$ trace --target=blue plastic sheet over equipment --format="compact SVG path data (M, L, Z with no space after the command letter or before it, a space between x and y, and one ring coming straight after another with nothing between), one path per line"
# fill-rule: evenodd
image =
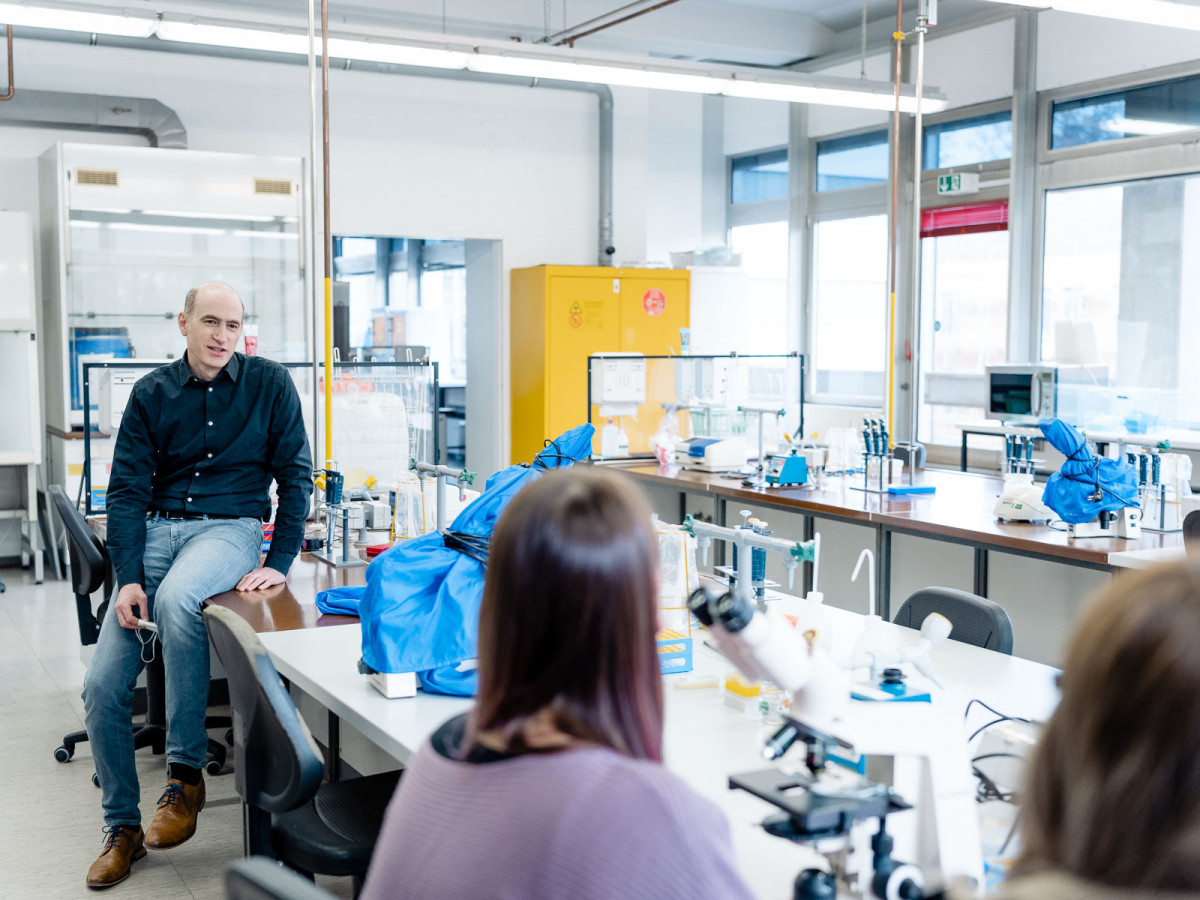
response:
M470 696L476 692L476 670L459 665L477 656L478 622L483 590L485 566L480 560L448 545L443 533L437 532L397 544L377 557L367 569L367 585L359 591L358 613L361 617L363 662L380 672L416 672L425 692ZM548 443L529 465L513 465L488 479L484 492L455 518L449 531L489 538L503 509L524 484L548 470L567 467L590 456L594 427L583 423ZM343 587L334 600L338 611L345 613L351 599Z
M1074 427L1059 419L1042 419L1038 425L1046 439L1066 458L1059 471L1050 477L1043 494L1043 502L1066 523L1080 524L1092 521L1102 512L1140 506L1137 471L1125 461L1098 456Z

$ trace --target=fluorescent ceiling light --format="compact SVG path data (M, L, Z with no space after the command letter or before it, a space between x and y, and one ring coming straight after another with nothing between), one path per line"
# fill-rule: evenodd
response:
M1146 135L1158 135L1171 134L1195 129L1199 126L1166 121L1119 117L1104 122L1099 126L1104 130L1123 134Z
M392 33L380 39L332 37L328 40L330 58L440 69L463 70L520 77L771 100L884 110L894 107L893 91L887 83L802 75L785 70L777 71L586 53L539 45L515 45L509 42L419 33ZM307 33L240 22L175 18L169 14L159 19L0 3L0 20L33 26L145 37L152 34L165 41L307 56L309 45ZM901 111L915 112L916 102L911 85L903 87L900 99ZM927 94L921 104L928 113L947 107L945 99Z
M330 57L362 61L435 68L458 69L466 68L468 54L444 49L331 37L328 41Z
M162 40L253 50L297 54L308 54L308 38L302 34L230 26L171 21L164 19L158 23L157 36Z
M156 16L120 13L107 13L91 11L81 8L53 8L10 3L0 3L0 22L13 25L68 31L141 38L146 38L154 34L158 22Z
M1194 30L1200 30L1200 7L1171 0L992 0L1011 4L1095 16L1133 22Z
M237 213L223 213L161 210L152 210L148 209L142 211L144 215L178 218L205 219L212 219L268 223L276 221L278 217L267 215L260 215ZM287 221L294 220L294 216L282 220Z
M108 224L109 229L118 230L166 233L184 233L214 235L227 233L224 229L192 226L160 225L156 224L128 222L114 222Z
M235 230L231 232L233 236L247 238L261 238L279 240L298 240L298 233L276 232L269 232L249 230Z

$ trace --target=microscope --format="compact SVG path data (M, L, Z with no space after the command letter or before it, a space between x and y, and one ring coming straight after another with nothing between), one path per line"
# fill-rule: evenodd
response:
M689 597L689 610L707 627L721 652L747 677L770 680L792 696L784 725L763 746L764 759L778 762L797 742L804 747L803 761L729 777L729 788L747 791L782 810L762 823L770 834L811 846L827 858L830 870L806 869L796 877L795 899L844 897L912 900L935 896L953 887L972 893L983 885L982 858L975 806L975 786L960 717L945 714L928 703L856 701L846 671L811 641L788 626L781 616L757 608L744 590L716 594L703 587ZM923 639L935 641L949 630L935 622ZM904 824L895 838L886 828L892 816ZM893 853L897 849L912 862L901 862Z

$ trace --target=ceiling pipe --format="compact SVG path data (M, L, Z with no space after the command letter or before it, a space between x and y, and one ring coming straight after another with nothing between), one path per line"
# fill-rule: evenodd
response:
M154 99L23 89L0 107L0 125L29 126L113 133L131 133L145 137L152 146L173 149L187 149L187 131L179 117L173 110Z
M0 101L9 101L14 97L15 91L14 73L13 50L13 27L10 23L7 27L7 79L8 89L6 93L0 96Z
M598 33L617 25L673 4L679 0L639 0L564 30L546 37L543 42L558 46L567 45L573 48L574 42L580 38Z

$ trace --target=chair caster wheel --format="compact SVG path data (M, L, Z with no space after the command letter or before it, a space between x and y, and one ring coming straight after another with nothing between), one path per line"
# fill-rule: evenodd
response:
M226 731L224 738L226 744L230 747L234 747L234 736L233 729L231 728Z
M92 782L95 787L98 788L100 787L100 782L98 774L99 773L93 772L91 779Z
M54 750L54 758L61 763L65 763L71 760L73 756L73 748L69 748L65 746L60 746Z
M214 759L207 762L204 767L205 772L210 776L215 777L221 773L223 765L220 761Z

